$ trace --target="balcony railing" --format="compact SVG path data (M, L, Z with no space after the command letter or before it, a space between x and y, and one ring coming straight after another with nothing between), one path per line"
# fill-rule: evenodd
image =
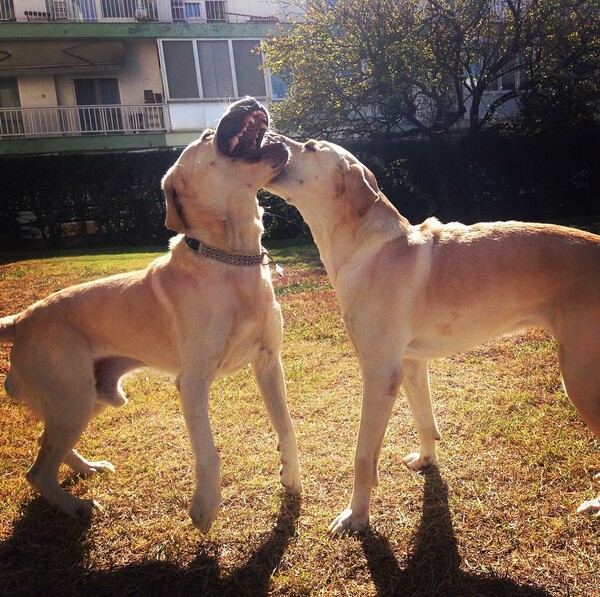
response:
M32 108L8 108L0 109L0 139L21 138L77 136L85 135L136 134L164 132L168 129L167 112L163 104L145 105L105 105Z
M246 23L277 22L278 18L274 15L277 8L273 0L28 0L26 7L22 0L0 0L0 21L44 22L131 22L138 21L226 23Z
M0 21L12 21L16 20L14 8L13 0L0 0Z

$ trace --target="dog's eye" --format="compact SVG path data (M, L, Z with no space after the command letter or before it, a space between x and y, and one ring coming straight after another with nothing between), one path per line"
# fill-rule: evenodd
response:
M316 141L312 140L310 140L304 144L304 148L309 151L313 151L313 152L317 150L316 145Z

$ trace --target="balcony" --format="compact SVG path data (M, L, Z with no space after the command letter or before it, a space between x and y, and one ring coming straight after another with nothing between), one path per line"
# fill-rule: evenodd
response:
M279 20L275 14L278 6L271 0L91 0L6 0L0 0L0 22L88 22L92 23L107 22L176 22L199 23L273 23Z
M22 139L48 137L72 137L88 135L106 135L163 133L168 130L167 113L164 104L144 105L106 105L30 108L8 108L0 109L0 139Z

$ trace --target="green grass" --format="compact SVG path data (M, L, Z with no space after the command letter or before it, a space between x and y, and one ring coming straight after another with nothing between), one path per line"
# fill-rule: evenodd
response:
M52 512L31 489L23 476L35 457L39 425L0 392L0 594L173 595L570 595L586 597L600 594L600 519L575 515L576 505L596 494L591 479L600 469L597 443L562 392L552 338L536 331L491 342L468 354L437 361L431 367L435 412L442 432L439 467L424 474L409 473L401 462L403 456L416 448L416 438L403 394L398 400L382 450L379 487L374 494L371 530L363 537L329 538L325 532L330 521L347 503L352 487L354 442L359 419L361 384L356 360L344 331L337 302L312 244L280 244L268 248L287 275L273 278L286 322L283 355L290 408L298 436L305 493L300 500L288 499L279 488L275 439L250 370L216 381L211 392L211 422L222 462L223 506L212 530L204 537L191 524L186 513L194 486L193 462L173 380L154 372L144 372L125 382L129 402L124 408L107 410L85 433L78 448L87 457L111 460L118 472L84 480L72 478L66 467L60 474L69 491L103 504L90 520L72 521ZM19 310L57 288L112 273L144 267L157 252L93 252L17 255L0 266L0 312L5 315ZM0 369L6 372L8 347L2 346Z

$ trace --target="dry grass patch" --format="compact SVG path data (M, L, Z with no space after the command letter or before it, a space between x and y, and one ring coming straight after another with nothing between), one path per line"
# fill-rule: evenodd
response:
M591 478L598 470L598 441L593 439L562 392L553 343L547 335L536 331L491 342L475 351L432 364L432 380L435 408L443 437L439 447L441 466L422 475L409 472L401 463L402 456L417 447L405 399L399 398L382 450L380 484L374 496L372 530L363 537L328 538L326 527L349 499L353 475L352 456L359 415L361 383L355 359L344 332L337 303L311 245L271 251L285 267L287 276L275 281L285 320L284 360L290 409L297 428L305 493L300 501L286 497L279 487L276 443L250 370L216 383L211 396L211 420L222 461L223 507L211 532L204 537L190 524L186 512L194 485L192 458L174 384L162 375L145 372L127 381L128 406L108 411L90 426L79 445L83 454L112 461L118 472L85 480L73 478L65 467L60 476L74 494L96 499L103 507L89 520L74 521L53 513L26 483L24 474L33 461L40 425L0 393L0 594L151 595L178 594L229 595L590 595L600 594L600 519L575 515L576 505L594 495ZM53 290L90 278L145 266L152 254L66 255L6 261L0 268L0 313L13 313ZM0 367L6 371L8 350L2 350Z

